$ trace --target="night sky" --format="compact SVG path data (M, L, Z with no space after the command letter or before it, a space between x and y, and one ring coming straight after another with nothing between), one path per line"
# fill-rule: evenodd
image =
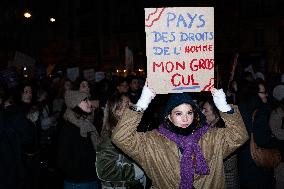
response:
M282 51L284 44L283 37L284 12L280 9L284 7L284 0L252 0L248 1L242 0L193 1L183 0L178 1L166 0L151 0L139 1L127 0L123 1L107 0L101 1L87 0L83 1L69 0L55 0L43 1L27 0L21 1L9 0L3 0L0 9L1 14L0 21L1 32L0 39L0 54L1 62L7 61L12 55L17 50L28 54L38 59L51 56L63 56L68 57L73 56L76 49L76 44L80 43L80 48L85 51L80 54L97 57L95 61L100 62L104 61L103 53L105 44L110 43L114 44L113 47L118 49L116 54L121 54L123 45L130 45L136 53L145 52L144 20L144 7L179 7L202 6L215 6L215 39L216 53L231 52L238 50L249 54L253 49L246 49L242 47L243 36L249 31L254 34L245 41L253 47L256 46L255 51L266 51L271 45L267 47L264 37L269 38L275 37L273 33L265 33L265 25L277 25L277 32L279 36L274 45ZM23 18L23 13L28 9L32 14L32 19ZM49 20L50 16L56 17L56 22L52 24ZM252 24L250 27L249 22L257 22L260 24ZM253 33L258 30L262 32ZM107 41L108 37L112 40Z

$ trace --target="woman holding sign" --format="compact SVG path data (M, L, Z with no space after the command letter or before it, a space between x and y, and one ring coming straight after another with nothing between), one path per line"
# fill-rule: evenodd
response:
M232 107L227 104L223 90L212 89L212 94L215 104L219 110L222 118L225 122L226 128L213 128L208 126L202 112L198 109L190 96L184 93L174 94L169 98L164 111L164 120L157 130L149 131L145 133L138 133L136 129L143 115L143 112L155 96L155 91L146 86L144 86L141 96L136 105L125 111L121 119L112 134L112 141L128 155L141 165L145 172L152 180L154 188L163 189L182 189L201 188L220 189L225 188L223 165L223 159L225 158L244 143L248 138L248 136L238 109L236 106Z

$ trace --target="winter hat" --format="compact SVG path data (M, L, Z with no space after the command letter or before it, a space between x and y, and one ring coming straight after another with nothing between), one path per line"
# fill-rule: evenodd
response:
M281 101L284 97L284 86L282 83L281 85L277 85L273 90L273 96L276 100Z
M186 93L175 93L171 95L166 105L164 112L164 118L176 107L182 104L187 103L185 104L189 104L195 109L199 115L202 122L203 123L204 123L206 119L204 115L196 105L191 96Z
M81 92L72 90L69 90L65 92L65 102L67 107L72 109L78 105L79 103L87 98L88 98L88 94L86 93Z

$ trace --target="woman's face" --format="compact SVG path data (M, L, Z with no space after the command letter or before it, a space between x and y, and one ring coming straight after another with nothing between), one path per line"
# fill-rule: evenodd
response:
M118 118L121 117L126 108L130 107L129 106L130 101L128 97L124 96L123 96L120 103L118 103L115 111L115 114Z
M69 81L65 81L64 86L65 91L70 90L71 90L72 86L71 82Z
M262 101L264 103L268 102L267 101L268 94L265 88L262 84L259 84L258 87L259 91L258 89L258 95Z
M127 93L129 89L129 86L127 82L125 81L121 83L117 86L117 88L120 94L121 93Z
M203 106L203 110L202 112L206 117L207 122L210 122L214 120L215 118L215 117L212 106L207 102L205 102Z
M43 93L43 94L38 95L38 99L37 100L38 102L42 102L46 100L47 98L47 93Z
M187 104L181 104L173 109L168 117L169 119L175 126L183 128L186 128L193 122L194 114L193 110L191 105Z
M137 91L139 88L139 83L138 79L133 79L130 83L130 85L129 85L132 91Z
M89 85L87 81L82 81L80 84L79 92L80 90L80 92L89 93L90 91Z
M32 90L31 86L25 86L23 90L22 97L22 101L25 103L31 103L32 99Z
M88 98L86 98L86 99L80 102L78 106L85 112L89 113L93 110L92 109L91 103Z

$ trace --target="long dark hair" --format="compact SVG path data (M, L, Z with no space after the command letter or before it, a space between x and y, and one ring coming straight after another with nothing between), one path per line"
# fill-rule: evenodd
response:
M213 114L214 114L216 118L215 117L216 122L214 123L214 127L221 128L225 128L225 124L222 118L221 117L218 109L215 105L214 101L212 99L209 99L203 103L205 104L207 102L210 106L212 108Z
M116 112L120 106L123 100L123 97L127 97L127 96L123 94L115 93L114 95L110 97L106 104L104 112L104 116L102 129L101 136L110 136L112 131L118 122L119 118L117 117Z
M35 104L34 100L36 95L35 94L35 90L36 92L34 85L31 81L24 80L21 84L17 87L15 95L15 103L21 113L23 113L25 116L29 114L30 112L35 111ZM24 92L25 87L30 87L32 91L32 99L30 103L26 103L22 101L22 96Z
M194 116L193 122L196 127L196 129L201 128L203 125L199 112L197 111L197 107L196 106L192 106L193 110Z

